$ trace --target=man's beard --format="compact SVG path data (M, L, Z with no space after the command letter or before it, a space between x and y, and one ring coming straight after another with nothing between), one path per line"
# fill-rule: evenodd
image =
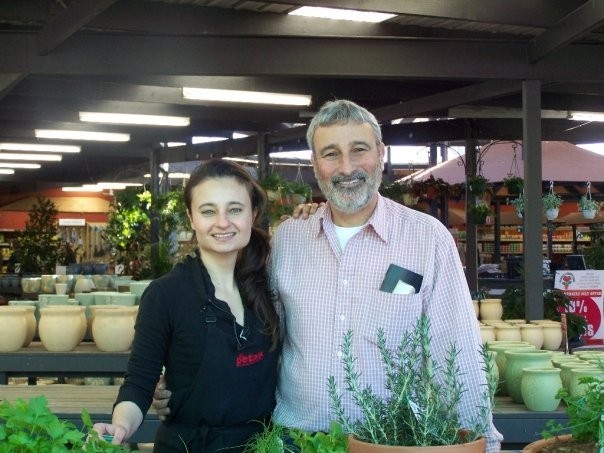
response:
M377 164L374 169L373 174L369 174L362 170L355 170L352 174L347 176L339 175L334 176L330 179L321 179L317 177L318 185L327 200L338 210L342 212L351 214L359 211L369 204L378 190L382 179L382 164ZM350 188L343 186L337 183L353 181L359 179L362 183Z

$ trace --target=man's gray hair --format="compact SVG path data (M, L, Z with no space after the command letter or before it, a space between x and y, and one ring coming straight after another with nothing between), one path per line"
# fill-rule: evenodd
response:
M345 100L327 101L313 118L308 128L306 137L308 145L314 154L313 138L317 128L337 124L344 124L351 122L359 124L368 123L373 130L377 143L382 142L382 133L378 122L374 115L366 109L351 101Z

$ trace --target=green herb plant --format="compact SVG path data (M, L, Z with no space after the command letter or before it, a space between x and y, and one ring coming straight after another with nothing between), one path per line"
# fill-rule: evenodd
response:
M595 377L582 377L578 380L585 390L581 396L572 396L564 387L557 392L557 398L561 398L565 402L568 419L567 425L565 426L553 420L549 420L542 434L545 439L569 432L572 436L572 441L580 443L584 442L596 444L599 452L604 451L604 379ZM599 368L604 369L601 362ZM590 451L596 451L592 446Z
M441 366L432 359L430 348L431 341L429 319L422 315L413 330L405 333L395 351L388 348L383 328L377 331L377 343L386 377L385 387L389 394L386 398L377 394L368 386L362 387L360 376L355 366L356 359L352 354L352 330L346 333L341 347L345 382L354 402L361 411L362 415L359 420L351 421L345 412L335 379L332 375L327 382L332 408L338 421L345 431L352 434L361 441L376 444L396 446L427 446L460 444L478 439L487 432L489 417L492 386L486 386L483 395L484 405L476 408L477 413L469 426L462 428L459 416L459 406L465 389L460 379L461 371L456 361L459 351L453 344L446 351L445 363Z
M346 453L348 444L347 435L338 423L332 422L330 426L330 430L326 433L322 432L311 433L300 430L287 428L281 425L273 424L265 424L263 431L253 436L244 448L244 453ZM292 446L288 446L285 441L286 438L290 438L293 444Z
M549 192L542 196L542 202L544 210L555 209L559 209L562 203L562 199L561 196L554 192Z
M59 453L74 451L89 453L97 453L104 452L108 453L129 451L124 445L113 445L101 438L97 432L92 429L93 424L88 412L84 409L81 415L84 427L82 431L78 430L75 425L67 421L62 421L50 411L47 405L47 400L43 395L28 400L18 399L13 403L4 400L0 405L0 453L36 453L40 452Z
M596 201L591 198L591 195L582 195L578 203L580 211L586 211L599 210L600 204L599 206L599 202Z

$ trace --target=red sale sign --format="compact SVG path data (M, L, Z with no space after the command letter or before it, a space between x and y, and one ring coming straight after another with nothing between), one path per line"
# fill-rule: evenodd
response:
M591 344L604 344L604 335L603 316L604 310L603 303L604 271L600 270L569 270L556 272L555 288L562 290L571 300L571 304L567 312L582 315L587 321L587 331L583 338L586 343Z

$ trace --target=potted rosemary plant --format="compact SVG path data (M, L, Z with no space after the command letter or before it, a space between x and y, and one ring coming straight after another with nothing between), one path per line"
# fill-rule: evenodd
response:
M352 422L346 414L339 389L333 376L328 379L328 390L332 407L338 422L349 435L349 453L381 451L388 444L388 452L408 451L411 446L423 452L429 447L438 447L463 444L467 451L484 452L486 443L484 436L488 429L490 404L496 385L491 382L484 389L484 405L476 408L476 415L471 426L461 426L459 407L462 393L466 390L460 379L460 370L455 359L459 352L453 344L447 350L445 364L441 367L434 361L430 352L430 324L427 316L421 316L412 331L405 334L395 351L388 348L384 331L379 329L377 333L377 344L385 371L386 380L385 387L390 395L385 397L375 394L370 387L363 387L355 367L356 358L352 353L352 331L346 332L342 346L342 361L344 368L344 380L354 402L361 411L361 418ZM487 358L483 347L483 357L486 368L493 363Z

